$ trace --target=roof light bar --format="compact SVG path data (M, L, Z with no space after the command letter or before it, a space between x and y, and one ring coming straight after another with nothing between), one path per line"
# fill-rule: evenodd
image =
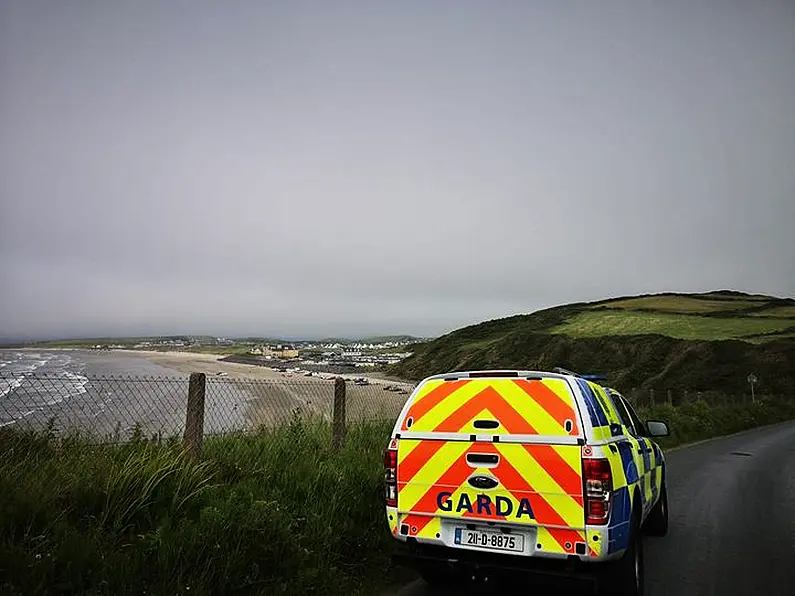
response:
M605 375L595 374L581 374L574 372L568 370L560 367L555 367L552 371L558 374L568 375L578 377L586 380L599 381L607 381L607 377Z

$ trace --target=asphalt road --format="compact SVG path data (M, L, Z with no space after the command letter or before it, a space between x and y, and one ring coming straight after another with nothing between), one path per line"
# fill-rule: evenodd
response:
M786 423L678 449L667 453L670 520L669 533L665 538L645 538L646 596L744 596L748 595L795 596L795 423ZM559 596L560 590L552 586L509 586L496 584L491 587L473 586L466 592L475 595L523 593ZM396 596L444 596L454 592L435 590L418 580L392 593Z

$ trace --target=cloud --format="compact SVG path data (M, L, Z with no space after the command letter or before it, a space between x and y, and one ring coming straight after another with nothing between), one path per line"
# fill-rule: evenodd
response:
M563 303L632 293L727 288L784 295L795 295L795 169L794 71L791 35L795 11L783 4L764 11L724 3L580 7L516 1L493 7L439 3L292 3L279 7L240 1L222 9L210 2L117 4L20 2L7 4L0 28L0 76L10 82L0 101L0 262L0 336L30 337L175 332L308 336L397 332L436 334L464 324Z

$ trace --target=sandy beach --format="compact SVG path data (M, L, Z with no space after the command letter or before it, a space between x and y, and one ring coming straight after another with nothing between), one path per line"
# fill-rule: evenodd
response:
M257 380L290 379L305 381L316 379L288 373L277 372L266 366L225 362L220 360L226 355L171 351L153 351L116 349L110 351L136 356L147 360L153 363L187 374L194 372L203 372L209 376L215 375L219 372L226 372L228 377ZM383 373L370 371L363 369L354 373L348 373L337 375L346 378L366 377L372 384L389 385L399 385L408 389L414 385L410 382L387 377ZM295 365L300 368L300 363Z
M283 379L282 374L268 368L253 365L239 364L219 361L225 355L171 351L159 351L125 350L119 349L112 351L142 358L159 365L187 374L195 372L205 373L209 376L213 376L220 372L225 372L229 377L256 380L264 380Z
M264 366L222 362L223 355L185 352L168 352L129 350L112 350L116 352L132 355L185 374L200 372L207 374L210 383L219 378L246 390L252 397L246 409L246 415L254 426L268 426L286 420L294 410L330 419L333 401L333 381L274 371ZM413 384L379 377L378 373L363 372L352 374L339 375L345 378L367 376L371 385L359 386L346 382L347 406L347 418L351 420L396 417L409 395L394 391L385 391L385 385L399 386L409 393ZM219 372L228 373L222 377L217 376Z

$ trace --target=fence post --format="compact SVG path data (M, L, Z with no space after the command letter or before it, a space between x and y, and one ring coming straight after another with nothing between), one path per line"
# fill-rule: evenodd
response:
M343 378L338 376L335 380L333 410L332 445L333 449L340 449L344 443L346 432L346 384Z
M206 383L206 377L205 373L190 373L185 428L183 442L186 451L191 458L198 459L201 457L203 441L203 430L205 403Z
M654 390L652 387L650 390L650 405L653 407L655 405L654 394Z
M673 405L672 404L672 391L673 390L669 389L667 391L667 401L669 406Z

